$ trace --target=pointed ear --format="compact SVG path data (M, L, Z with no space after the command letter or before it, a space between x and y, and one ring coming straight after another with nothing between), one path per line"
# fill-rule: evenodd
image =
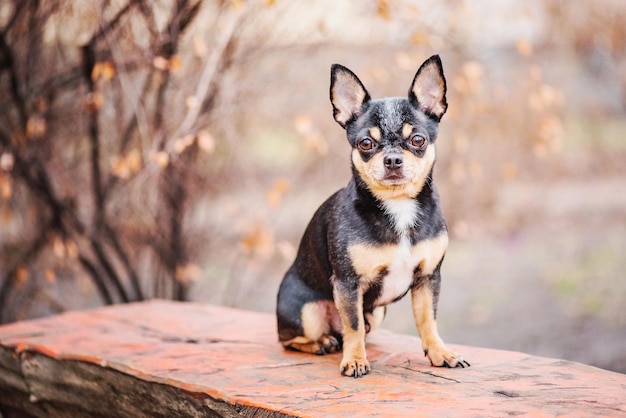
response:
M334 63L331 67L330 99L333 107L333 114L335 119L341 126L345 128L346 124L361 113L363 105L370 100L369 94L361 82L355 74L345 67Z
M438 55L434 55L424 62L416 73L408 95L411 103L430 117L439 121L447 109L446 92L446 83L443 72L442 64Z

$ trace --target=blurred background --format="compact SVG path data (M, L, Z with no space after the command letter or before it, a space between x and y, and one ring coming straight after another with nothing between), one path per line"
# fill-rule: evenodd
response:
M435 173L452 239L442 271L443 287L438 316L440 332L447 342L513 350L582 362L626 373L626 3L622 1L574 2L551 0L469 2L461 0L390 1L182 0L99 0L81 3L64 0L4 0L0 5L0 322L4 323L108 304L158 298L199 301L272 313L279 281L293 259L302 233L313 212L330 194L347 183L350 175L349 149L343 130L334 122L328 97L330 64L341 63L357 73L373 97L405 94L420 63L434 53L441 55L448 84L449 110L442 120ZM383 326L394 331L416 334L407 299L391 306Z

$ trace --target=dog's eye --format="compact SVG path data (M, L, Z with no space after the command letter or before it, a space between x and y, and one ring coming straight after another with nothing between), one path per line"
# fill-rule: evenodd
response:
M374 145L374 144L373 140L367 137L365 137L358 142L358 146L360 150L365 151L369 151L373 149Z
M425 145L426 141L426 140L423 136L419 135L415 135L410 138L410 145L416 148L421 148Z

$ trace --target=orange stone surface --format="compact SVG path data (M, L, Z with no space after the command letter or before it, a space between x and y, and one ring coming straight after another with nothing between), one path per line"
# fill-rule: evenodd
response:
M357 416L406 416L499 417L509 415L556 416L626 416L626 376L573 362L532 356L515 352L450 345L472 364L470 368L445 369L432 367L421 352L419 339L376 329L367 339L367 350L372 369L369 375L359 379L344 377L339 374L340 354L321 356L284 351L278 343L274 315L199 304L154 300L147 302L113 306L82 312L70 312L44 319L9 324L0 327L0 354L9 352L18 363L22 353L39 353L58 361L74 360L117 371L151 383L167 385L177 390L209 397L225 404L302 417ZM14 389L22 384L16 376L2 378L4 368L0 368L0 390L8 385ZM41 401L42 394L31 394L31 400ZM121 396L112 392L102 393L102 397Z

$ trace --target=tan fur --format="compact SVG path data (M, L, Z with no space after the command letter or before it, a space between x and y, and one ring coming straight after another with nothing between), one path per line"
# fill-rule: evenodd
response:
M392 244L378 245L378 246L359 244L354 244L348 248L353 267L357 273L361 276L363 284L367 287L378 278L381 270L391 265L398 254L398 245ZM442 259L447 249L448 243L448 237L446 233L444 233L431 239L421 241L410 248L410 257L413 269L420 266L420 273L425 276L431 274Z
M369 369L369 364L366 357L365 344L365 327L363 314L363 292L357 292L357 301L352 300L342 293L335 291L334 296L335 301L343 326L343 357L340 368L343 374L352 375L356 372L358 374L366 374ZM358 323L357 330L353 329L350 320L348 313L351 309L357 312Z
M304 336L313 341L316 341L326 334L330 333L330 327L328 319L328 308L326 303L318 302L304 304L301 313L302 324L304 332Z
M424 284L422 287L411 289L413 313L418 332L422 342L422 348L433 366L444 366L444 359L450 367L456 367L460 358L457 353L447 349L439 335L434 313L434 302L432 290L428 284Z
M402 135L404 139L408 139L411 134L413 131L413 126L407 123L403 124Z
M385 200L403 198L415 198L422 188L429 173L435 161L436 153L434 144L429 144L423 157L419 158L407 150L403 150L403 172L405 179L403 182L384 180L385 170L382 153L378 153L367 162L363 161L360 153L356 149L352 151L352 160L357 170L374 196L381 200Z
M369 131L371 138L379 142L382 136L380 128L376 127L373 127L369 129Z
M332 301L317 301L305 304L301 311L302 324L304 332L304 336L299 336L293 339L282 342L283 346L293 348L297 350L312 353L318 353L322 346L329 346L331 337L329 335L331 330L340 333L342 332L342 326L337 309Z

